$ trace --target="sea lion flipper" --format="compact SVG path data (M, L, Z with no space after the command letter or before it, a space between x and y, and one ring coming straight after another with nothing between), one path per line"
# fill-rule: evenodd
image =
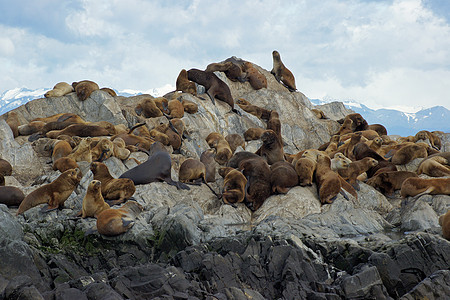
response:
M213 96L211 95L209 90L205 93L207 93L211 100L213 104L214 105L215 105L215 101Z
M242 113L234 108L232 110L230 110L240 116L242 116Z
M42 207L40 211L40 212L44 213L52 211L58 208L58 206L53 206L47 205L43 207Z
M132 219L128 219L122 218L122 223L123 227L129 227L134 224L134 220Z
M387 154L386 153L384 157L387 158L391 158L394 154L394 150L390 150Z
M348 196L347 195L344 191L345 190L341 189L340 192L343 197L347 200L349 200Z
M352 186L356 191L360 191L360 187L358 183L359 182L356 182L352 184Z

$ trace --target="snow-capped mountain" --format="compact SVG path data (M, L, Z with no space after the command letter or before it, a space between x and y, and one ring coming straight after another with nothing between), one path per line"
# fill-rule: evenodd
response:
M25 104L30 101L36 99L43 98L45 93L52 88L43 88L32 90L25 88L16 88L14 89L6 91L0 95L0 115L1 115L13 109ZM160 97L167 93L175 90L175 87L168 84L164 86L159 88L155 88L145 91L128 90L118 91L115 92L120 96L123 96L127 97L142 94L149 94L155 97Z
M414 135L421 130L450 132L450 111L444 107L440 106L437 106L420 110L414 113L410 113L392 109L379 109L375 110L357 102L353 101L342 101L345 107L361 114L366 119L369 124L382 124L387 128L388 134L405 136ZM310 99L311 103L315 105L321 105L330 102L317 99Z

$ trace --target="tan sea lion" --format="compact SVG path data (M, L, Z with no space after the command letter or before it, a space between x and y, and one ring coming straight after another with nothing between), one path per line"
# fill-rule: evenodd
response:
M117 94L113 89L105 87L101 88L100 90L105 92L109 94L110 96L115 97L117 96Z
M231 149L227 141L226 140L220 133L216 132L212 132L205 139L208 144L211 148L215 148L216 150L215 160L220 164L222 165L226 163L231 157L233 154Z
M255 153L266 159L267 163L271 165L279 161L284 161L284 154L283 147L281 143L277 134L272 130L266 130L261 136L261 140L263 143L259 149Z
M7 117L6 122L9 126L10 127L13 134L13 136L15 139L18 135L19 137L19 126L21 125L17 113L13 111L11 111L7 113Z
M278 161L270 166L271 171L270 180L272 189L272 193L276 193L285 194L293 187L299 184L299 179L297 175L296 171L292 165L292 164L285 161Z
M46 98L53 97L60 97L73 92L74 90L73 86L69 84L66 82L59 82L54 86L52 90L46 92L44 95Z
M99 180L101 183L101 189L103 197L107 200L111 200L109 205L114 205L119 204L124 202L128 199L132 197L136 189L134 184L132 180L127 178L114 178L110 173L107 167L104 163L98 162L92 162L90 168L94 176L94 180Z
M18 188L17 187L9 186L4 186L4 182L2 186L0 183L0 204L4 204L8 206L8 207L13 206L19 206L25 197L24 193ZM4 177L1 174L0 177Z
M44 185L36 189L26 196L20 205L17 214L18 215L23 213L29 209L43 203L48 203L47 210L50 210L62 207L67 199L75 189L81 179L82 175L80 169L71 169L64 172L52 182Z
M441 143L441 139L435 134L431 132L424 130L417 132L416 134L414 137L414 138L413 142L417 142L419 140L424 140L428 139L433 147L439 150L440 150L442 145Z
M103 235L109 236L113 236L118 235L124 233L130 229L134 224L136 217L143 211L143 207L135 201L128 201L121 207L116 209L110 208L103 211L97 215L97 221L96 223L98 232Z
M135 110L136 114L141 115L141 114L146 118L151 118L163 116L163 115L162 111L158 108L151 96L147 97L144 97L138 104L135 108Z
M195 96L197 96L197 90L196 86L194 82L189 80L187 71L184 69L182 69L179 74L176 81L176 91L181 91L185 93L189 93Z
M180 165L179 172L179 181L185 183L199 183L199 180L203 182L217 197L219 197L212 187L207 183L206 176L206 168L204 164L198 159L188 158Z
M424 174L433 177L439 177L450 176L450 151L441 153L429 156L420 162L417 171L417 175Z
M225 139L228 143L231 149L233 154L235 153L236 148L240 146L245 150L245 141L243 137L240 135L235 133L233 134L228 134L225 138Z
M198 112L198 105L194 102L189 100L183 99L182 102L183 107L185 112L190 113L188 114L193 114L197 112Z
M417 198L425 194L429 194L434 195L439 194L450 195L450 178L436 178L428 179L416 177L412 177L406 179L403 183L401 189L401 196L405 198L411 196Z
M219 169L219 173L224 179L223 193L222 198L225 204L231 204L240 203L244 201L246 192L245 189L247 184L247 180L245 176L239 171L233 168L229 167L223 167Z
M245 141L257 140L261 138L261 136L265 131L265 129L261 128L250 128L244 132L244 137Z
M67 157L74 160L76 162L83 161L92 162L91 146L90 146L92 139L88 137L81 140L79 144Z
M129 149L126 149L126 145L124 140L122 138L118 137L113 140L113 155L118 158L122 160L123 160L127 159L130 155L131 153Z
M72 86L77 94L77 98L78 97L80 101L84 101L88 98L89 98L92 92L96 90L100 90L98 84L92 81L88 80L84 80L79 82L74 82L73 81Z
M207 149L201 154L200 159L200 160L205 166L206 173L205 176L207 182L215 182L216 163L214 158L215 156L215 151L212 149Z
M278 82L282 82L291 92L296 90L295 80L294 76L290 70L286 68L281 59L280 55L277 51L273 51L272 53L273 59L273 67L271 71L271 72L275 77Z
M246 74L246 77L248 80L253 89L258 90L262 88L267 88L267 81L266 77L255 68L252 63L248 62L244 62L243 66L243 70Z
M98 161L100 162L105 160L114 155L114 145L112 141L109 140L111 139L105 138L101 138L95 146L91 148L92 161Z
M62 173L70 169L75 169L79 167L76 161L71 158L67 157L62 157L55 160L52 165L53 170L58 170Z
M450 240L450 210L448 210L445 214L439 217L439 224L441 225L442 229L442 233L444 238L448 240Z
M215 106L215 98L216 98L230 105L232 111L238 114L240 114L234 107L234 101L232 97L231 92L227 84L221 80L212 72L207 72L196 69L191 69L187 71L188 75L188 79L193 81L205 87L206 91L212 102Z
M179 100L175 99L174 100L170 100L168 103L168 109L170 113L169 116L172 118L182 118L184 115L184 109L183 105Z
M60 158L68 156L72 151L73 150L69 142L68 142L64 140L58 140L53 144L52 157L52 161L53 163Z
M88 186L87 190L82 202L82 213L81 217L84 218L89 217L93 217L95 218L103 211L111 207L104 201L101 190L101 182L97 180L92 180Z
M312 109L311 108L311 112L313 112L315 116L319 119L330 119L327 117L326 116L322 110L318 109L314 109L316 108Z

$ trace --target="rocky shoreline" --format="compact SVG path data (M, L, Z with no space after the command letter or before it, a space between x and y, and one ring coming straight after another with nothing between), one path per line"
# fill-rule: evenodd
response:
M80 208L87 186L93 177L88 163L80 162L83 177L79 186L66 202L64 209L43 214L38 207L30 209L20 216L15 216L16 209L0 205L0 299L312 299L441 299L450 294L450 242L443 239L437 217L450 209L450 195L422 196L416 200L397 198L390 199L363 182L357 198L344 199L340 194L333 203L321 206L316 187L295 187L286 194L270 196L259 210L252 212L243 204L237 204L237 208L222 204L206 186L192 186L189 191L180 191L164 182L137 186L134 198L145 208L129 232L115 237L107 237L97 234L85 236L86 231L95 226L95 218L76 220L71 218ZM314 107L302 93L288 91L265 70L258 68L268 79L268 89L253 90L249 84L229 81L222 73L217 73L230 87L234 99L241 97L258 106L276 110L280 113L285 153L295 153L306 148L316 148L330 139L331 134L340 128L336 120L350 113L340 102L319 107L330 119L317 119L311 111ZM150 127L167 121L164 117L142 120L133 110L140 97L113 97L102 91L94 91L86 101L80 103L75 93L55 98L38 99L16 109L23 124L35 118L65 112L76 113L87 121L105 120L114 124L126 124L128 128L143 120ZM217 101L216 105L188 94L182 97L198 104L199 112L183 116L191 141L184 140L179 154L172 154L172 176L175 180L182 157L197 157L208 148L204 138L211 132L243 134L249 127L265 127L261 120L239 109L242 116L229 112L228 105ZM39 140L30 144L25 136L14 138L2 115L0 119L0 154L14 166L13 176L6 176L6 183L21 188L26 195L39 186L54 180L61 173L52 170ZM113 157L104 161L114 178L134 166L132 161L124 161ZM246 150L254 152L259 148L260 141L247 142ZM217 175L213 188L219 191L223 186L223 179ZM443 133L444 151L449 151L450 135ZM416 159L403 168L414 170L422 159ZM145 159L146 155L136 152L131 155L139 160Z

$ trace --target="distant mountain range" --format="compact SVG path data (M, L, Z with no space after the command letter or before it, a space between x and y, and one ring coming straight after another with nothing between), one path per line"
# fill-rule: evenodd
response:
M442 106L436 106L421 110L415 113L409 113L391 109L380 109L374 110L362 104L352 101L338 101L343 103L345 107L361 114L369 124L381 124L386 127L389 135L396 135L405 136L414 135L421 130L450 132L450 110L449 110ZM331 102L317 99L310 99L311 103L315 105L320 105Z
M352 101L340 101L348 108L360 114L366 119L369 124L383 124L387 129L389 134L399 135L403 136L414 135L420 130L439 131L450 133L450 111L443 106L437 106L421 110L415 113L408 113L392 109L380 109L374 110L362 104ZM0 95L0 115L1 115L32 100L44 97L45 92L51 89L45 88L33 90L25 88L16 88L5 92ZM119 95L127 97L142 94L150 94L156 97L161 96L176 89L172 85L167 85L162 87L149 90L144 92L131 90L115 91ZM311 103L315 105L320 105L331 102L317 99L310 99Z

